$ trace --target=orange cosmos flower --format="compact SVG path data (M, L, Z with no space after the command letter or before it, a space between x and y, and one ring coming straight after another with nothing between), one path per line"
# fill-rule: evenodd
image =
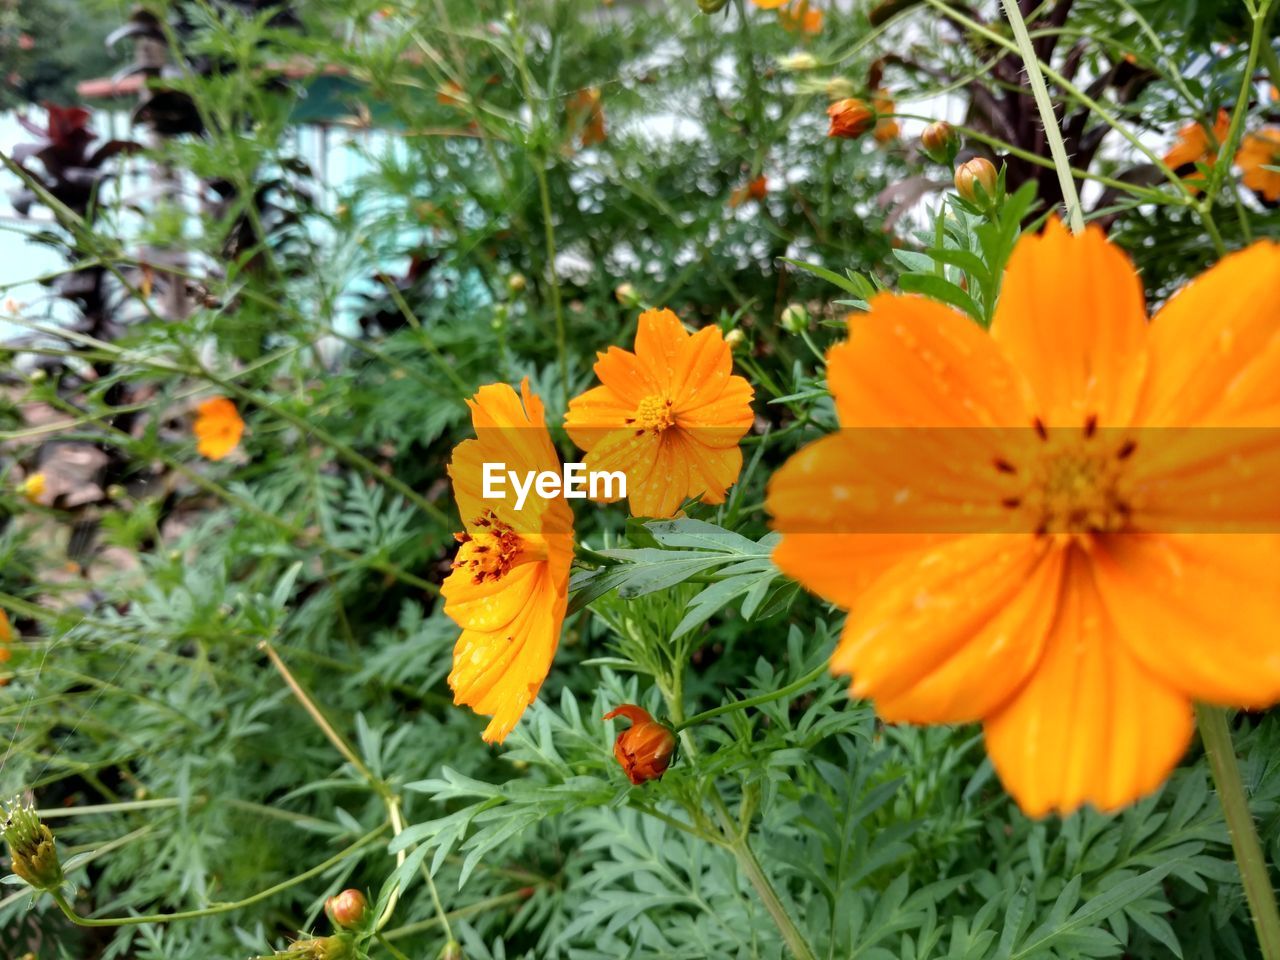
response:
M541 497L534 488L518 511L510 483L502 487L503 499L483 498L484 463L500 463L520 477L547 471L560 473L560 463L545 424L543 404L529 389L527 379L522 382L520 397L507 384L484 385L468 403L477 437L455 446L448 470L465 531L454 535L461 545L441 591L445 613L461 627L448 680L456 702L492 718L482 735L485 742L502 742L535 697L548 672L556 650L567 606L569 568L573 555L573 516L562 497Z
M1141 284L1128 258L1095 227L1076 237L1052 220L1042 235L1023 237L1010 260L990 334L947 306L919 297L882 294L849 323L849 339L828 353L828 378L842 430L799 451L771 480L766 502L783 537L773 556L782 570L849 613L831 664L888 722L935 723L983 722L989 754L1002 781L1027 813L1066 812L1085 804L1112 811L1157 788L1184 753L1193 731L1192 701L1258 707L1280 700L1280 534L1280 507L1274 481L1280 458L1280 294L1280 244L1261 243L1225 259L1170 300L1148 325ZM1261 458L1268 470L1253 469L1247 457Z
M672 310L648 310L640 315L634 353L615 347L599 354L594 369L602 384L572 400L564 423L572 440L585 451L587 471L621 471L627 475L626 489L632 516L671 517L686 498L700 496L705 503L721 503L740 472L742 457L738 442L751 425L753 389L743 378L732 374L731 349L717 327L709 326L689 335Z
M761 174L748 183L734 189L731 193L728 203L731 208L737 208L749 200L763 201L767 196L767 178Z
M1242 172L1244 185L1271 202L1280 201L1280 172L1265 169L1266 166L1280 166L1280 127L1267 127L1245 137L1235 159Z
M808 0L797 0L789 5L781 8L778 13L780 26L786 31L792 33L802 33L808 36L815 36L821 32L824 14L820 9L811 8Z
M660 779L671 763L676 747L676 736L671 728L654 720L648 712L636 705L624 704L603 716L606 722L620 715L631 721L631 726L618 734L615 741L615 757L633 785L639 785L654 779Z
M854 139L861 136L876 124L875 112L862 100L855 98L845 98L832 103L828 106L827 111L830 121L828 137Z
M569 98L567 109L570 128L577 132L581 147L586 148L602 143L606 140L605 121L601 93L598 88L590 87L578 91Z
M1199 121L1190 123L1181 128L1174 144L1164 157L1164 162L1174 171L1197 164L1204 164L1211 167L1216 163L1217 149L1229 133L1230 117L1225 109L1220 109L1211 132ZM1193 171L1184 178L1192 192L1198 192L1198 187L1192 185L1201 178L1198 172Z
M243 434L244 423L232 401L224 397L215 397L202 402L197 409L197 415L193 429L197 439L197 450L202 456L215 461L225 458L236 448Z
M877 116L873 131L873 135L876 141L883 144L893 140L899 136L900 128L898 121L892 116L896 109L895 101L884 90L877 90L873 96L873 107Z

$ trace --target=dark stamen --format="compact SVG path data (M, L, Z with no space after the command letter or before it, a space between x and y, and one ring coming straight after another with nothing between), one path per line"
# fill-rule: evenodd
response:
M1000 472L1008 474L1016 474L1017 470L1014 466L1005 459L997 457L993 462L996 469Z
M1124 460L1131 456L1136 449L1136 441L1129 439L1121 446L1116 455L1117 459Z
M1086 417L1084 425L1084 436L1087 438L1092 438L1096 432L1098 420L1097 414L1091 414Z
M1043 422L1038 416L1033 419L1033 426L1037 434L1041 440L1047 440L1048 436L1046 428Z

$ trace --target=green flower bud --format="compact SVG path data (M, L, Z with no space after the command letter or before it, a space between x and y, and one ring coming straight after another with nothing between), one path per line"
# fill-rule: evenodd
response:
M438 955L438 960L465 960L461 946L457 941L450 940L442 949Z
M792 334L798 334L808 329L809 321L809 314L806 308L801 304L791 303L783 310L780 317L780 324L785 331Z
M3 811L5 816L0 830L9 848L14 873L36 890L51 891L58 889L65 880L52 833L41 821L32 807L15 800L13 806Z
M724 341L730 346L731 350L736 350L746 342L746 338L744 332L738 328L734 328L724 334Z
M615 289L615 297L620 304L625 307L634 307L639 306L641 302L641 298L634 285L629 282L624 282Z
M716 13L723 9L727 4L729 0L697 0L697 4L701 12L708 15Z

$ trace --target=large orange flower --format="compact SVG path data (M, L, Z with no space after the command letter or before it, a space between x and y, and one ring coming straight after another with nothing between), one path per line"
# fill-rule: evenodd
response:
M1280 167L1280 127L1266 127L1244 138L1236 157L1236 163L1242 169L1244 185L1271 202L1280 201L1280 172L1265 167Z
M197 415L193 428L197 441L197 452L211 460L221 460L230 454L238 445L244 431L244 423L232 401L224 397L214 397L202 402L197 409Z
M1182 756L1193 732L1192 701L1261 707L1280 698L1280 499L1274 495L1280 463L1280 323L1280 246L1266 242L1229 257L1177 294L1148 324L1140 281L1127 257L1094 227L1073 238L1054 220L1041 236L1022 238L1011 259L990 334L948 307L919 297L883 294L849 322L849 339L828 354L828 377L842 430L801 450L772 478L766 503L783 535L773 557L784 571L849 613L831 665L891 723L984 723L987 749L1003 782L1028 814L1123 806L1158 786Z
M584 463L589 471L624 472L630 509L634 516L671 517L686 498L701 496L704 503L721 503L740 472L743 457L737 443L751 425L753 389L743 378L732 374L731 349L717 327L709 326L689 335L672 310L649 310L640 315L634 353L615 347L599 355L594 369L602 384L572 400L564 423L572 440L587 453Z
M492 718L483 735L485 742L501 742L536 696L554 658L567 606L568 575L573 554L572 513L562 497L540 497L533 488L519 511L509 482L497 490L505 495L497 499L484 498L484 463L501 464L521 477L548 471L560 473L560 463L545 424L543 405L523 381L520 397L506 384L484 385L468 403L478 438L460 443L454 450L448 470L465 532L454 535L461 545L442 589L446 613L461 627L448 680L456 702Z
M1211 132L1199 120L1188 123L1179 130L1175 142L1164 157L1164 162L1174 171L1197 164L1203 164L1211 168L1216 162L1218 147L1227 139L1231 118L1225 109L1220 109ZM1199 189L1194 183L1202 178L1198 172L1193 171L1183 178L1193 192Z

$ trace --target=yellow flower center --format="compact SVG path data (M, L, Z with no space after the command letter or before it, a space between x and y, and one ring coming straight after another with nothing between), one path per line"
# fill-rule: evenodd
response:
M520 555L523 543L521 536L507 524L497 519L493 511L489 510L472 521L473 532L455 533L455 538L461 545L452 564L452 569L465 569L471 572L474 583L479 584L489 580L497 581L508 572Z
M675 416L673 410L673 401L658 395L651 395L644 398L636 409L634 416L627 419L627 423L637 427L637 434L644 431L661 432L675 424Z
M1018 469L1009 460L997 459L996 470L1019 479L1019 494L1002 499L1003 507L1027 512L1038 535L1079 535L1117 532L1129 527L1132 513L1124 481L1124 465L1136 448L1134 440L1109 433L1105 436L1097 434L1096 417L1087 417L1083 430L1047 430L1038 419L1034 424L1039 442L1026 465Z

